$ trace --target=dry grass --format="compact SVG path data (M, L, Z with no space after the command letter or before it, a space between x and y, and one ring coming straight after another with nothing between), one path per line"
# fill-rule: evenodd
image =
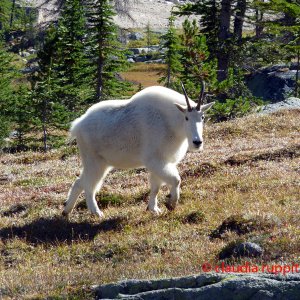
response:
M125 80L132 82L138 89L140 84L143 88L144 88L155 85L160 85L158 82L159 78L163 75L160 75L164 69L165 67L164 65L160 64L151 64L139 63L135 63L133 67L129 70L128 71L121 74L122 78Z
M300 189L299 126L300 110L282 112L268 116L255 115L221 124L207 126L205 152L197 154L189 154L179 166L183 181L181 202L175 211L170 213L165 208L162 215L158 217L146 212L146 201L148 191L147 174L144 169L114 172L109 175L98 198L104 203L105 220L99 221L92 217L81 203L68 222L62 219L60 215L66 194L80 167L78 155L62 149L44 155L39 153L26 153L1 156L0 199L1 204L0 215L0 294L5 299L43 299L47 297L54 299L91 299L89 286L130 278L157 278L185 275L200 272L202 263L220 264L219 254L223 248L238 240L257 241L265 250L262 258L240 259L239 263L249 261L259 264L274 264L299 263L300 251L300 230L299 199ZM212 234L227 218L226 229L218 238L212 238ZM233 223L244 230L236 230L228 225L229 216L240 216ZM161 192L161 207L164 198L168 191ZM228 262L237 263L236 258Z

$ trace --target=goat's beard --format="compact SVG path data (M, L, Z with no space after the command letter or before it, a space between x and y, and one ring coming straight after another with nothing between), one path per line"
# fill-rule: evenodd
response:
M203 142L201 146L197 148L197 147L194 146L196 145L189 145L188 150L190 152L198 152L203 151Z

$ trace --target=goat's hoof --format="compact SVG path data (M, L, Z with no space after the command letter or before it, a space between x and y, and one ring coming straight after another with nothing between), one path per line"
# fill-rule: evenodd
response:
M62 217L66 219L68 219L69 215L69 213L65 212L64 210L62 213Z
M159 207L149 208L149 207L148 205L146 210L151 212L152 213L157 214L155 215L159 215L163 212L162 211Z
M175 210L176 206L176 205L171 204L170 202L166 202L165 205L168 210L171 211Z
M102 211L98 210L98 211L92 213L92 214L100 219L103 219L104 217L104 213Z

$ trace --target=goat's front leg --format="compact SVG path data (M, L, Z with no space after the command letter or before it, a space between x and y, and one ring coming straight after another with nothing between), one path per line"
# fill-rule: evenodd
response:
M150 190L149 201L147 209L148 210L156 214L160 214L161 213L161 209L158 206L158 202L157 195L161 186L162 182L161 179L152 173L150 173Z
M176 167L175 168L176 172L176 176L174 173L174 176L171 181L171 183L167 183L170 185L170 197L168 197L168 199L166 203L166 206L168 210L174 210L176 207L180 197L180 186L181 180Z
M181 181L176 165L171 163L165 164L157 162L152 162L147 167L149 170L163 182L165 182L169 187L170 185L170 197L166 203L166 207L170 210L174 210L178 202L180 195L180 185Z

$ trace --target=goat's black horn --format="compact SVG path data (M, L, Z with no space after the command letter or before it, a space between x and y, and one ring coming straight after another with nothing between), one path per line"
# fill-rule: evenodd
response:
M201 107L202 104L203 106L204 100L205 84L206 83L202 80L201 79L202 86L198 101L198 103L196 107L197 110L199 111Z
M181 83L182 89L184 94L188 109L189 112L190 110L191 112L192 108L189 102L189 98L188 97L184 86L182 82Z

